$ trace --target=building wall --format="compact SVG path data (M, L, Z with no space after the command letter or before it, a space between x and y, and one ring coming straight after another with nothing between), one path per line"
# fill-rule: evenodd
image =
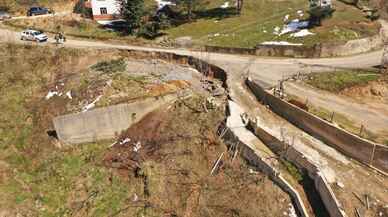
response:
M120 13L120 6L117 0L91 0L91 4L92 8L93 16L94 19L113 19L119 15ZM106 8L107 10L107 14L101 14L101 8Z

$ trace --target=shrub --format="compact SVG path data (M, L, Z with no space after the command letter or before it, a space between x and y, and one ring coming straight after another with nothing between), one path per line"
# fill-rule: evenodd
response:
M93 70L98 71L105 73L111 73L125 71L126 69L126 63L124 59L122 58L118 59L109 61L103 61L96 64L91 67Z

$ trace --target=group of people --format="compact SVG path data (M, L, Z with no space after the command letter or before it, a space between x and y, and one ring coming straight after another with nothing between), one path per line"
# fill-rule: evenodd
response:
M57 44L64 44L62 43L66 42L66 38L63 33L60 32L56 34L54 38Z

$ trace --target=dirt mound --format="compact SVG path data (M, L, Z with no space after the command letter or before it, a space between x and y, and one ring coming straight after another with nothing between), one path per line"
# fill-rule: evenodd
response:
M359 98L381 100L388 100L388 86L387 82L383 81L377 81L373 82L369 82L367 85L361 86L356 86L344 89L344 90L339 93L346 96L347 96Z

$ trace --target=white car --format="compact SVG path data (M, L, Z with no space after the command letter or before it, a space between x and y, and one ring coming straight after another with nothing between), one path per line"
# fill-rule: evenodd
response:
M43 32L36 30L26 30L21 33L21 40L27 40L39 42L44 42L48 40L47 34L46 36Z

